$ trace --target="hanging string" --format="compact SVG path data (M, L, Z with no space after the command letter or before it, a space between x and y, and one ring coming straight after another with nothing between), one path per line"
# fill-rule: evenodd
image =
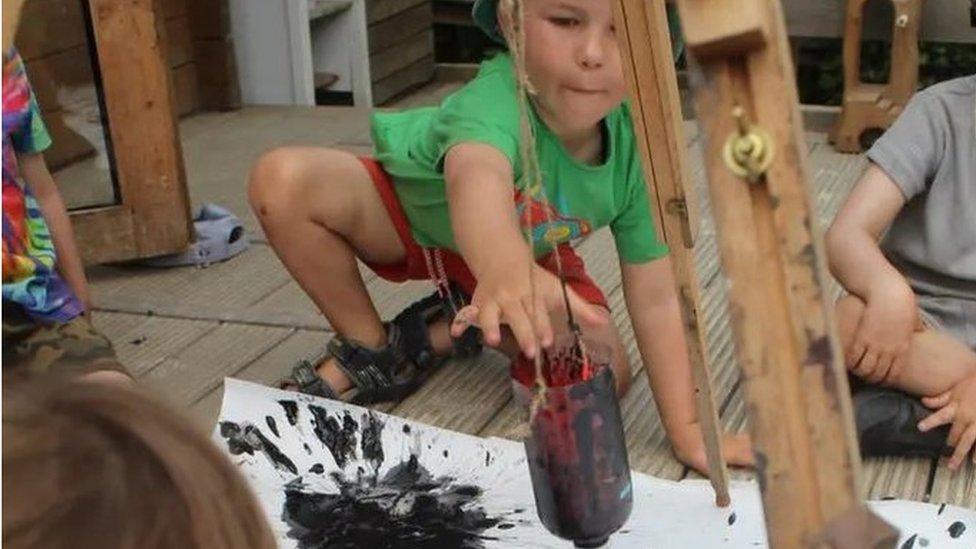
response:
M521 196L522 215L521 226L534 258L535 238L532 228L531 205L533 199L538 200L542 203L547 227L552 227L554 221L548 198L543 185L537 152L535 128L533 124L530 97L536 93L528 76L525 58L526 45L524 24L525 16L524 0L500 0L502 15L500 27L508 43L514 66L516 79L516 92L520 122L520 138L519 143L524 189ZM571 307L561 259L557 249L558 243L553 232L547 229L542 239L554 255L557 275L560 281L569 329L573 337L573 346L584 365L587 361L587 355ZM542 354L541 350L534 359L537 391L534 397L530 411L530 422L534 419L536 411L545 403L547 385L542 364ZM530 266L529 277L532 294L532 316L536 315L535 270Z

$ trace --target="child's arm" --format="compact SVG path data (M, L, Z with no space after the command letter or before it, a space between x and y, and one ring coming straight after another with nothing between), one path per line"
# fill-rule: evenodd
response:
M895 379L902 370L912 333L918 325L919 320L914 293L905 279L884 256L877 242L905 204L905 199L898 187L883 170L872 163L857 184L831 226L825 238L831 271L845 289L866 303L866 308L852 344L845 351L845 363L854 373L874 383Z
M624 296L634 329L636 341L648 373L651 389L665 428L676 455L682 462L707 475L707 468L703 438L696 410L694 385L670 260L667 257L641 264L621 263ZM723 436L723 452L726 460L733 465L752 465L754 461L748 438L744 435Z
M18 154L18 161L22 177L33 193L41 209L49 228L57 256L58 268L59 272L87 309L90 305L89 294L87 282L75 240L73 229L63 200L54 180L47 167L43 155L39 154Z
M522 235L515 208L512 166L507 158L493 146L476 143L462 143L452 147L446 155L444 169L452 227L458 248L478 282L471 302L477 311L477 323L483 330L486 343L494 347L501 343L500 323L508 324L526 356L533 357L540 343L544 347L551 344L553 336L549 313L563 309L561 288L557 278L535 264L531 250ZM570 291L571 304L581 323L601 324L604 320L594 308ZM464 327L453 326L452 331L456 337ZM533 282L535 286L536 304L532 302Z

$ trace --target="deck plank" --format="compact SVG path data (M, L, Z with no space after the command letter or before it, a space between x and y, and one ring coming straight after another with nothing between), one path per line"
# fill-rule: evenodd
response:
M938 465L936 469L930 499L934 503L947 503L972 509L976 509L976 467L971 460L966 460L966 464L957 472L950 471L944 464Z
M168 401L180 408L188 406L210 392L221 383L224 377L233 375L258 357L273 348L291 333L291 329L238 324L224 324L176 354L166 358L142 376L142 380L153 390L157 391Z

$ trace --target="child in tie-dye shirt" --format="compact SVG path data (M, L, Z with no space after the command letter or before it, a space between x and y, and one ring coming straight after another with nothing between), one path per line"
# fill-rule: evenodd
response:
M88 289L70 222L64 203L41 154L52 142L46 130L19 54L11 48L3 57L3 94L2 257L3 339L4 373L20 369L52 371L74 375L104 370L126 371L116 360L110 342L93 329L85 313Z

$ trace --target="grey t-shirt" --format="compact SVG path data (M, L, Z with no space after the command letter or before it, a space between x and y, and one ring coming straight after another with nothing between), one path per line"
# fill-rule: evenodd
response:
M881 242L882 250L919 295L976 302L976 74L934 85L916 94L896 121L876 142L866 155L892 178L906 198L906 205L898 214Z

